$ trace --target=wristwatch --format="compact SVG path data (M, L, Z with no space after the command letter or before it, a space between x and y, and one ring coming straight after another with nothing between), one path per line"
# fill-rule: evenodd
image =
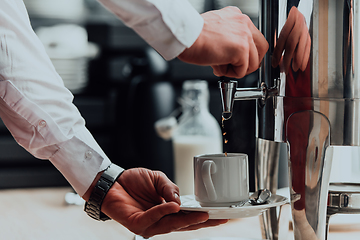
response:
M105 221L111 219L107 215L101 212L101 206L104 199L109 190L117 179L119 178L124 169L112 163L102 174L100 178L96 184L91 194L89 200L85 204L84 211L91 217L96 220L100 220Z

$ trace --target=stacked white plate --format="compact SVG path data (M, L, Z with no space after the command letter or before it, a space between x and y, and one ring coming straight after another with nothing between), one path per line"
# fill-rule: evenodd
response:
M82 17L85 12L85 7L84 0L24 0L25 4L30 16L35 17L49 18L62 19L78 19Z
M61 77L66 87L74 94L79 93L84 90L88 83L88 62L98 54L99 50L97 46L93 43L88 42L86 30L81 26L70 24L62 24L49 27L45 27L39 28L36 32L43 44L57 72Z
M69 89L73 94L81 93L87 85L88 81L88 76L87 72L88 68L88 62L87 58L76 58L72 59L51 59L54 66L57 72L63 80L65 87Z
M223 7L230 6L237 6L243 13L248 15L251 17L258 17L259 3L259 1L257 0L215 0L215 7L218 9L225 8Z
M98 49L96 45L92 43L88 43L88 52L87 56L78 57L60 58L55 58L51 57L51 60L57 72L63 80L65 87L69 89L73 94L77 94L82 92L86 88L88 84L88 64L91 59L97 54Z

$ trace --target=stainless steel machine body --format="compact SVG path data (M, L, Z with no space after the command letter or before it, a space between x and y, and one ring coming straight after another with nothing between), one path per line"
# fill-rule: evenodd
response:
M259 87L252 89L236 89L236 81L221 82L220 86L223 100L224 113L231 115L233 100L258 99L257 110L257 147L255 163L256 187L267 188L275 193L277 186L277 171L279 143L284 142L288 143L291 199L295 240L304 239L325 239L326 204L332 155L332 146L360 146L359 120L360 104L360 79L359 75L360 65L360 0L260 0L259 27L269 43L269 50L261 64ZM267 239L278 239L276 220L276 213L269 211L263 216L263 237Z

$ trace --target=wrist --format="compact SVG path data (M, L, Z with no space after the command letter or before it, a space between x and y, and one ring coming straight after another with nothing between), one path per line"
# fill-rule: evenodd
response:
M102 214L101 207L103 202L107 194L113 185L124 170L120 167L114 164L111 164L100 176L100 178L96 177L95 180L98 178L98 181L96 182L94 187L89 187L93 189L92 190L90 195L88 198L88 190L84 199L89 198L85 204L84 211L91 217L97 220L103 220L103 221L111 219L103 213Z
M94 179L94 180L88 189L82 197L85 201L88 201L93 190L96 184L99 180L101 176L104 171L102 171L98 173Z

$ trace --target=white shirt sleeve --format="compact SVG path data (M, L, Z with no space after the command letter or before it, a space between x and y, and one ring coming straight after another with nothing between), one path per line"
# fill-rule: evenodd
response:
M96 142L85 126L85 122L72 102L74 96L65 88L62 80L55 70L41 42L33 31L24 5L22 0L1 0L0 5L0 116L16 141L34 156L41 159L49 159L71 184L79 195L83 195L91 184L98 172L104 170L111 162Z
M163 56L166 60L170 60L176 57L187 48L191 47L192 45L198 37L203 27L204 21L200 15L187 0L97 0L100 2L107 8L121 19L124 23L135 31L150 45Z
M37 158L50 160L57 169L63 174L79 195L83 195L89 187L98 173L108 167L111 163L85 126L85 122L78 110L72 103L73 95L65 88L62 80L55 70L42 44L32 29L24 4L21 0L0 0L0 116L16 141L28 151ZM167 59L171 59L179 55L185 48L189 47L194 43L201 31L203 24L203 19L189 3L185 0L100 0L104 5L112 11L130 27L131 27L153 47Z

